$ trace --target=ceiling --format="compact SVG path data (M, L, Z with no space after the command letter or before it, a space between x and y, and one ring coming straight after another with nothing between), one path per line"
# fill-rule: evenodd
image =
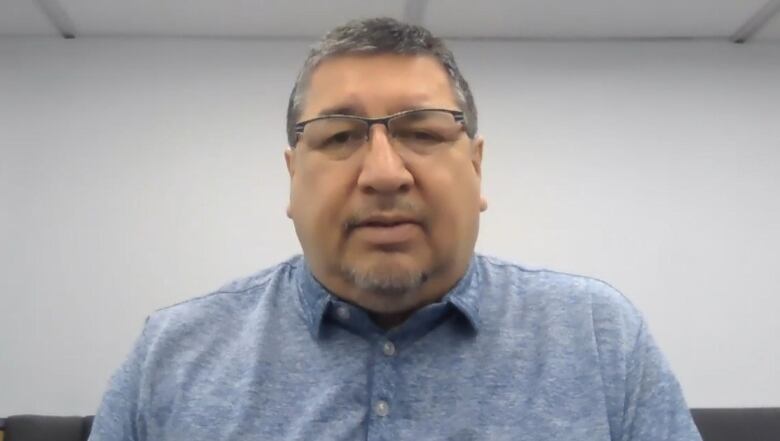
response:
M422 24L438 35L451 38L482 38L548 40L656 39L693 38L780 42L780 0L481 0L399 0L395 1L347 0L311 1L291 0L1 0L0 5L0 36L42 36L75 38L112 36L157 37L262 38L314 38L351 18L378 16L390 16Z

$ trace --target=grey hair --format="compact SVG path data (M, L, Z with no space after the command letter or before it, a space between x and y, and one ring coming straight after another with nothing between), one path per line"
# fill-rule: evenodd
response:
M430 55L437 59L445 69L452 83L453 91L458 105L464 113L464 123L467 135L473 139L477 131L477 110L468 84L461 74L453 55L441 39L433 36L430 31L420 26L403 23L391 18L373 18L351 21L330 31L312 47L295 83L289 99L287 114L287 133L289 145L293 146L296 141L295 126L300 118L305 94L311 74L322 61L333 56L356 53L365 54L381 54L386 53L406 55Z

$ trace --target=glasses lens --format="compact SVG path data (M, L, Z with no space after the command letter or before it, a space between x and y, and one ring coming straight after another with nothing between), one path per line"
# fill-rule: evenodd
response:
M405 147L421 151L431 150L441 146L448 145L456 141L460 135L462 126L451 113L433 110L421 110L404 114L391 120L388 124L391 136Z
M309 122L305 127L301 140L305 146L312 150L319 151L329 156L337 158L344 158L349 156L365 142L367 134L367 126L365 122L357 119L341 117L329 117Z

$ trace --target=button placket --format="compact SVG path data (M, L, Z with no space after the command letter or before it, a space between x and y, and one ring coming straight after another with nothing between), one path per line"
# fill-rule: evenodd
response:
M392 410L395 397L396 379L396 367L398 351L396 343L384 336L377 336L373 343L374 347L373 366L373 380L369 411L371 415L368 440L377 439L386 439L388 432L393 425Z

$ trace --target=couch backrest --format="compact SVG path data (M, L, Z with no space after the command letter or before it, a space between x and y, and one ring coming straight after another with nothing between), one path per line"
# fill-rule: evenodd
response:
M704 441L780 441L780 408L691 408L691 413ZM44 416L38 415L16 415L4 419L0 418L0 441L87 441L92 426L93 416L81 417Z
M780 441L780 408L698 408L691 409L691 413L704 441Z
M83 417L77 416L53 416L31 415L14 415L3 419L4 441L86 441L89 436L93 420L92 416Z

